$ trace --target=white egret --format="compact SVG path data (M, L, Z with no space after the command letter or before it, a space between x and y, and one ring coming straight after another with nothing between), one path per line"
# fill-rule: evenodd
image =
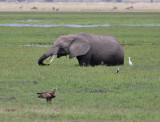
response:
M130 57L128 57L129 59L129 65L132 66L133 64L130 59Z

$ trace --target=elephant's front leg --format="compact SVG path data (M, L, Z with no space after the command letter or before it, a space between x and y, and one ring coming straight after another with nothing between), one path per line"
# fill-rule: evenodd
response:
M82 66L86 66L90 65L90 57L89 57L85 55L83 56L77 56L78 62L79 60L79 65Z

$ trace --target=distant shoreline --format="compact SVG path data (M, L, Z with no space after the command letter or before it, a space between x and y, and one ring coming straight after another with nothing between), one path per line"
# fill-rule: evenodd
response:
M160 12L160 3L108 3L100 2L96 3L86 2L87 3L81 2L83 3L77 2L51 2L47 3L41 2L33 2L27 3L21 2L17 3L13 2L0 2L0 12L27 12L32 11L37 12L35 11L44 12L60 12L58 11L66 12L64 11L73 12L111 12Z

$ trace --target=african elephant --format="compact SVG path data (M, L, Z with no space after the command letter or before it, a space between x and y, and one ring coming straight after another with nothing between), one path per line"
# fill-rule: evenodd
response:
M78 60L80 66L86 66L90 65L93 66L102 64L110 66L113 65L123 65L124 63L124 52L122 47L118 40L113 36L108 34L104 35L95 35L84 33L78 33L80 34L75 34L60 36L49 50L43 55L39 58L38 63L40 65L50 65L48 64L44 64L43 61L47 58L53 56L57 55L57 58L68 55L70 59L76 57ZM51 62L54 59L51 59L50 64Z

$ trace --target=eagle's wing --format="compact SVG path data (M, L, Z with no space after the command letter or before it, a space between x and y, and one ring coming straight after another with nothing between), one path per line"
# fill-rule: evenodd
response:
M57 95L53 94L52 93L51 98L55 98L56 96Z
M43 94L42 94L44 98L50 98L52 96L47 92Z
M45 93L40 94L39 98L50 98L52 96L47 92L43 92Z

